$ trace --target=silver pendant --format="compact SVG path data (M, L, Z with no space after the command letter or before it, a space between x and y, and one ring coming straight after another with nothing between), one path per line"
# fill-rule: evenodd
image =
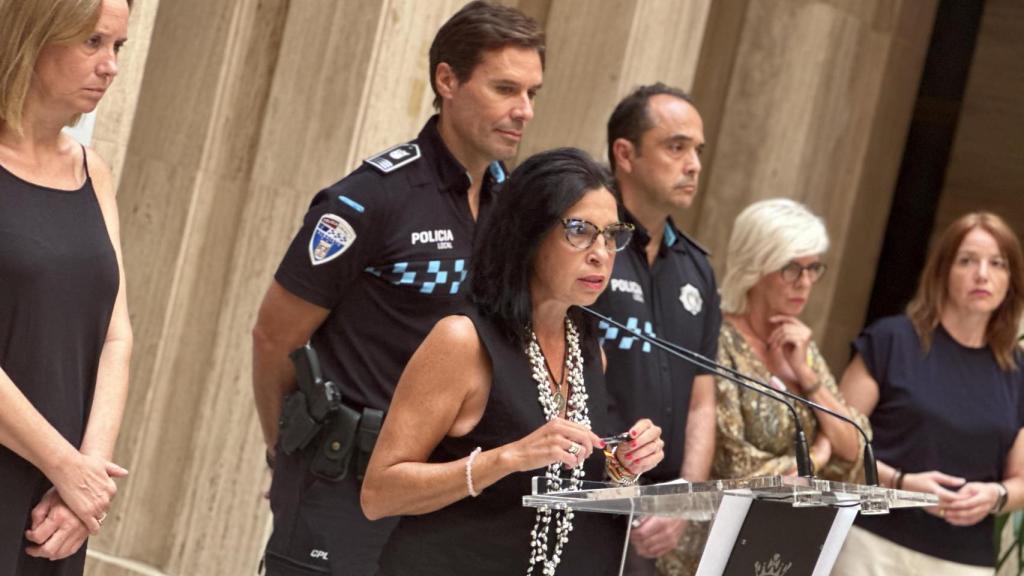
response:
M557 406L557 410L556 414L559 416L565 412L567 402L565 397L560 391L554 393L554 398L556 402Z

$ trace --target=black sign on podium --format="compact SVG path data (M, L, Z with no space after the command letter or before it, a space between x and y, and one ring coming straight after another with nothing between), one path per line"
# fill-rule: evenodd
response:
M791 504L764 500L747 500L749 507L736 536L723 572L723 576L749 576L753 575L782 576L812 575L828 540L841 509L827 507L809 508L794 508Z

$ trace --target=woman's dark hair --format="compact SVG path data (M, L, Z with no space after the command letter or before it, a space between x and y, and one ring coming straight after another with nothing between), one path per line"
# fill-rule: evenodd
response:
M493 319L509 336L523 345L529 342L529 327L532 321L532 306L529 287L539 247L552 227L559 226L562 216L588 192L603 188L611 190L612 182L609 173L585 152L574 148L560 148L533 155L514 170L498 195L496 203L486 220L480 225L469 272L470 299L484 315ZM592 332L592 324L580 310L573 308L568 314L584 336Z

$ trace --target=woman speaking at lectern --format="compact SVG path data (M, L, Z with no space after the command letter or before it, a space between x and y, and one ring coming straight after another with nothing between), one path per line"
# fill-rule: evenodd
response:
M608 429L602 356L592 321L574 306L592 304L608 283L615 252L627 244L633 228L621 222L606 172L579 149L558 149L533 156L512 173L491 214L479 233L469 280L472 306L465 316L448 316L438 323L414 355L402 375L363 484L362 503L368 518L403 515L381 556L380 575L541 575L616 575L626 527L623 517L523 507L522 497L530 493L532 476L560 477L567 488L581 481L626 480L655 466L663 457L660 429L644 418L631 426L629 439L606 462L600 437L623 432Z

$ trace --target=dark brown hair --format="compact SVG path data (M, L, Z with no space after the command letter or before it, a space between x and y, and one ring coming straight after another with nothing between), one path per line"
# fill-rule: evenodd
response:
M545 41L544 34L537 22L517 9L481 0L476 0L467 4L450 18L438 31L429 49L430 82L435 95L434 108L440 111L441 99L436 87L435 78L438 65L443 62L450 66L459 82L466 82L486 52L510 46L537 50L543 68L545 55Z
M686 92L678 88L659 82L651 85L640 86L620 101L610 116L607 126L607 150L609 165L614 173L616 165L613 149L614 142L621 138L630 142L636 147L639 155L641 141L643 134L654 126L649 111L649 100L656 95L668 95L684 101L695 107L692 99Z
M972 212L962 216L948 226L931 251L921 277L916 295L908 306L907 313L926 351L930 348L933 332L940 322L942 311L948 300L948 288L951 271L961 244L968 233L977 228L986 231L994 238L1008 266L1008 289L1004 300L991 316L986 329L986 340L1002 370L1009 371L1016 369L1017 333L1024 308L1024 257L1019 239L1002 218L990 212Z

